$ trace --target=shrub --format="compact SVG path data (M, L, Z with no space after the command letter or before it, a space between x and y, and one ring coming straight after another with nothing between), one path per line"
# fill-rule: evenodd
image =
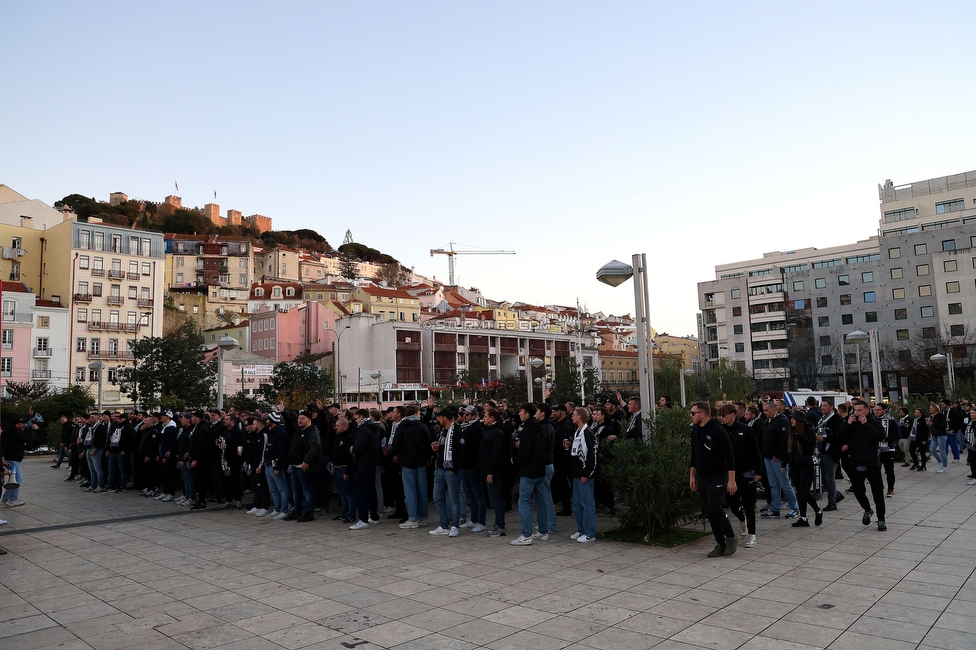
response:
M620 511L619 518L622 528L641 531L649 538L674 527L694 520L701 508L698 496L690 490L688 465L691 451L690 428L687 412L680 408L661 409L654 420L649 423L651 434L648 442L623 440L610 446L612 457L603 468L615 491L625 497L624 508Z

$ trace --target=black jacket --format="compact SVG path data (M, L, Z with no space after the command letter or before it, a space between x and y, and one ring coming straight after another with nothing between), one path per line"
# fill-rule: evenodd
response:
M734 455L729 435L725 428L714 419L709 419L704 426L692 426L691 436L692 444L691 456L689 466L695 468L698 476L722 474L735 469Z
M571 477L593 479L597 466L597 451L598 443L592 431L588 426L584 426L582 433L586 448L585 455L576 456L572 454L572 443L575 438L577 431L573 430L573 435L570 439L570 447Z
M824 438L821 444L824 453L832 459L835 463L840 462L841 454L841 446L836 443L836 434L842 423L841 417L837 414L836 410L832 410L829 414L822 416L820 420L817 424L816 432Z
M455 469L473 469L478 467L478 456L484 434L484 429L480 421L473 420L466 423L456 425L458 435L455 441Z
M787 447L787 443L790 426L789 420L784 414L779 414L767 421L763 430L761 450L764 458L772 459L774 457L786 464Z
M731 428L725 427L730 438L737 476L741 479L751 481L752 477L745 477L746 472L762 476L765 471L763 458L752 430L746 425L736 421Z
M432 454L431 443L431 435L429 429L420 421L419 417L413 416L402 419L396 426L395 434L389 449L391 455L396 456L401 467L412 469L424 467L429 463Z
M519 476L527 478L539 478L546 476L546 466L548 462L548 457L551 452L551 447L547 447L546 440L541 423L533 418L528 418L517 432L518 447L515 453L514 464L518 470Z
M790 465L795 468L809 468L814 466L814 454L816 447L816 430L804 419L804 426L802 436L795 431L790 431L787 445Z
M2 455L4 460L19 462L23 461L27 445L33 441L34 437L34 429L26 426L22 429L18 429L14 426L8 431L4 432L1 437L3 446Z
M214 457L214 450L210 428L206 422L202 421L196 426L190 426L188 434L188 443L189 461L197 461L198 464L207 462Z
M358 427L353 448L353 457L355 466L376 467L382 457L381 441L385 434L385 430L380 423L367 419Z
M480 470L483 477L490 475L494 477L505 475L510 467L508 449L508 437L497 423L485 428L478 457Z
M866 466L880 466L880 461L878 455L878 445L885 437L885 432L878 419L872 414L868 414L864 424L858 421L850 422L850 418L842 424L838 431L838 437L842 446L847 444L851 467Z
M300 465L304 463L308 464L307 473L315 473L320 469L322 460L321 440L318 429L312 425L304 429L298 429L289 442L289 447L286 457L286 464L291 465Z
M331 455L331 461L334 467L347 467L353 464L353 461L351 449L355 442L357 431L351 422L347 429L341 433L337 431L334 440L334 444ZM345 472L345 474L351 474L350 470Z

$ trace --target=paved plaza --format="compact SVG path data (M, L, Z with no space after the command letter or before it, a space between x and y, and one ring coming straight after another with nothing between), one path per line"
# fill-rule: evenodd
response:
M584 545L568 540L572 520L560 518L561 532L530 547L510 547L509 539L462 533L461 538L432 537L423 530L400 530L391 519L356 533L322 515L309 524L258 519L238 511L190 513L180 506L155 502L132 492L120 495L84 493L41 457L25 461L24 507L0 510L9 523L0 528L0 545L10 552L0 558L0 647L19 650L51 647L154 650L186 648L337 648L417 650L449 648L534 649L752 648L777 650L942 648L956 650L976 648L976 487L966 487L966 466L954 463L948 475L910 473L900 467L896 496L888 501L887 533L860 524L861 513L850 496L819 528L792 529L789 520L760 521L756 548L741 548L733 558L706 559L715 541L709 537L673 550L606 542ZM509 530L517 530L518 514L509 513ZM602 530L614 523L601 517Z

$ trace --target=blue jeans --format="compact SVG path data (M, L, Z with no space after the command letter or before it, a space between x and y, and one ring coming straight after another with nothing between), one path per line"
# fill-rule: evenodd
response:
M291 477L291 485L294 496L296 512L301 506L301 499L300 495L304 495L305 506L304 511L304 515L312 515L315 506L313 480L315 476L303 470L299 464L292 468Z
M22 476L21 463L17 461L12 461L8 460L4 461L10 465L9 470L18 484L22 484ZM0 502L7 503L17 501L19 496L19 487L14 489L7 489L3 490L3 494L0 498Z
M951 432L945 437L949 447L952 451L953 459L957 461L960 459L960 448L958 436L956 432ZM944 455L948 456L947 450L943 450Z
M335 467L333 471L336 488L340 501L340 509L339 516L341 520L352 520L355 515L355 509L353 501L353 494L350 482L345 479L344 474L346 470L346 466Z
M123 489L128 482L128 458L120 452L116 451L110 451L109 456L109 466L108 487L115 489Z
M551 482L554 475L554 465L549 463L546 467L546 480L543 487L545 496L543 500L546 509L549 532L557 532L557 523L554 504L552 499ZM538 518L541 519L543 512L538 498L536 504Z
M412 521L428 520L428 504L426 467L412 468L402 467L402 478L408 519Z
M534 496L539 512L539 534L548 534L549 530L547 513L544 506L548 484L547 478L543 476L534 478L521 477L519 485L519 501L518 508L520 517L522 521L522 536L529 538L532 534L532 518L530 502Z
M279 469L277 476L273 468L268 473L269 483L269 489L271 492L276 511L280 512L288 512L291 502L290 496L291 494L288 477L284 470Z
M474 523L484 525L486 520L486 514L487 506L481 482L481 476L480 471L476 468L469 468L461 470L461 476L464 488L464 491L467 496L467 504L471 509L471 517L470 521Z
M183 482L183 494L185 498L195 500L196 496L196 491L193 479L193 473L188 465L184 464L180 469Z
M104 487L105 483L105 478L102 465L103 449L89 449L86 453L86 457L89 464L91 479L90 486L93 490L100 487Z
M779 512L782 504L781 499L781 489L785 496L788 504L791 509L798 510L798 504L796 496L787 474L781 472L782 465L780 461L775 461L768 458L764 460L771 493L770 497L771 501L770 510L775 513Z
M931 451L938 464L945 468L948 466L947 445L947 435L942 435L940 436L933 436L931 443Z
M438 510L439 520L439 526L444 529L458 526L460 518L460 504L459 497L460 479L459 475L444 469L436 469L434 479L434 490L433 497Z
M577 532L589 538L596 536L596 511L593 479L588 479L584 484L579 477L573 479L572 508L577 527Z

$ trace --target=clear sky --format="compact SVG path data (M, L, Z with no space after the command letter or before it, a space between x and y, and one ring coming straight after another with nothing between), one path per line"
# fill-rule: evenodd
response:
M458 256L458 281L497 299L585 306L611 313L633 312L632 284L612 289L595 281L595 270L613 258L628 262L635 251L649 254L652 325L660 332L695 334L696 282L714 278L714 264L760 257L764 251L842 244L877 233L878 184L889 178L898 184L975 169L974 2L613 2L24 2L0 1L0 183L49 203L75 192L106 200L112 190L159 202L179 184L184 205L201 206L216 197L220 207L272 216L276 229L314 228L338 246L348 228L356 240L390 254L420 272L447 280L447 259L428 252L452 241L472 247L515 249L517 256Z

